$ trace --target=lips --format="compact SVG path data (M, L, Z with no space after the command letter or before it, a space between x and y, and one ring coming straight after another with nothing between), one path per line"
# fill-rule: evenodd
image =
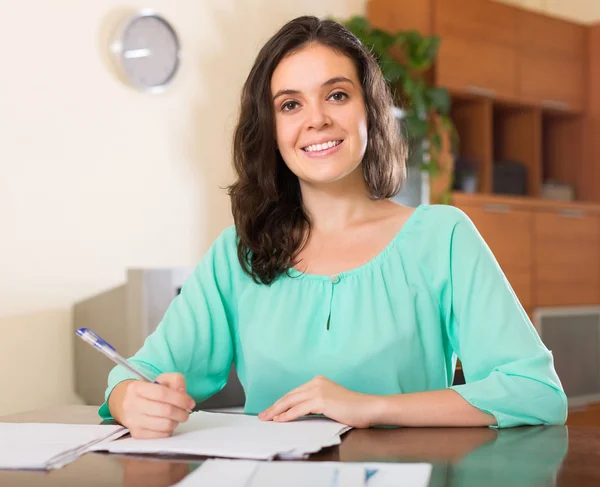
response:
M303 154L307 157L319 159L328 157L333 154L340 150L340 148L343 144L344 140L338 140L333 144L314 144L302 149ZM313 149L311 150L305 150L307 149Z
M343 139L332 139L312 144L302 147L302 150L307 153L322 152L335 147L339 145L343 142Z

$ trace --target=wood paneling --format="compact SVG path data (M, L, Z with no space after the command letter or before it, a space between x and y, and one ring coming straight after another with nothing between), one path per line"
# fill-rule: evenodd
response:
M517 17L519 9L490 1L474 0L435 0L435 10L434 19L436 33L444 37L459 37L473 40L482 43L500 44L509 46L513 46L516 42L517 36Z
M367 2L367 16L374 26L388 31L394 33L400 30L416 30L425 35L431 34L433 30L433 8L431 0L422 0L418 1L410 0L371 0Z
M583 60L585 59L586 27L583 25L520 9L518 16L519 21L518 38L519 47L532 51Z
M583 61L574 59L542 54L525 50L520 53L518 60L519 84L519 96L523 101L538 104L544 107L576 112L583 109L585 98L585 65Z
M584 161L584 121L583 117L566 116L562 114L545 114L543 119L542 172L543 181L551 180L572 185L575 191L575 197L579 200L582 196L582 183L589 176L586 172L586 168L597 163L593 161Z
M494 160L512 160L523 164L527 170L527 195L537 198L540 194L541 170L541 155L542 145L541 141L542 127L541 110L534 108L525 108L512 105L507 105L496 104L494 108L494 121L493 125L494 145Z
M578 24L527 11L521 9L518 16L519 84L519 95L527 102L539 103L545 106L574 111L582 110L585 104L587 36L586 28Z
M530 211L513 208L508 204L484 203L480 205L463 205L459 206L471 219L492 251L511 285L524 308L529 308L533 305L532 298L531 215Z
M470 160L477 166L479 175L479 191L483 193L490 193L492 188L491 170L492 158L492 102L487 99L456 98L451 112L451 117L457 129L460 139L460 154Z
M497 43L488 43L478 40L460 36L448 36L443 37L436 65L436 78L437 84L455 91L514 99L517 94L517 58L515 50L509 46Z
M590 27L588 39L588 75L587 96L588 100L585 135L585 151L586 157L585 171L586 177L581 181L582 191L582 196L590 200L600 202L600 88L600 23Z
M567 206L563 209L552 212L540 211L534 214L534 230L535 302L536 306L568 306L596 304L600 302L600 220L597 213L592 213L581 210L573 210Z

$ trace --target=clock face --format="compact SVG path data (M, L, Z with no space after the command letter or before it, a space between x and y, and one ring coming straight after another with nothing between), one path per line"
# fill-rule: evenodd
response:
M173 78L179 66L179 41L174 29L161 17L153 13L138 15L131 20L119 35L121 39L117 40L115 52L118 56L121 69L129 82L138 88L151 91L161 91Z

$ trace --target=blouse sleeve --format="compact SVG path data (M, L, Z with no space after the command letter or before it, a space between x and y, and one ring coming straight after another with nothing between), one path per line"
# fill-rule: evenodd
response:
M236 318L231 305L233 286L231 263L231 250L227 244L224 232L215 242L183 285L179 295L173 300L155 331L147 337L142 347L129 361L153 378L163 373L176 372L184 374L188 394L197 401L203 400L220 391L225 385L233 360L233 330ZM116 366L108 375L108 385L105 395L106 400L99 410L99 415L104 418L112 418L108 406L108 399L114 387L123 380L135 378L124 367Z
M481 410L494 416L499 427L509 427L521 425L564 424L567 414L567 399L555 370L551 352L545 347L491 251L471 221L462 211L456 209L457 219L451 234L449 258L450 276L447 292L449 310L446 321L450 343L461 361L466 384L451 387L471 404Z

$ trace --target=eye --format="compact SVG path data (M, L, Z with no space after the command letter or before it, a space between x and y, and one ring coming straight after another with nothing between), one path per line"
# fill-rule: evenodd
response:
M345 92L339 91L330 95L330 98L335 99L333 100L339 102L343 101L348 98L348 96Z
M294 109L299 104L295 101L291 101L284 103L281 108L282 111L290 111Z

